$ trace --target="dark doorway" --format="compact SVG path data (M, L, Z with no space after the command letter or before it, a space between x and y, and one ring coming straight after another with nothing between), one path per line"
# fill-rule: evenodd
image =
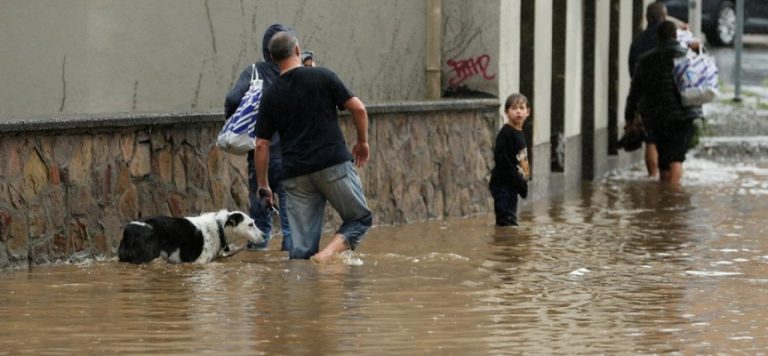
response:
M611 0L610 7L609 59L608 78L609 82L608 93L608 151L609 155L614 155L618 154L618 149L617 145L618 139L618 116L619 94L619 50L620 4L620 0Z
M582 76L582 114L581 123L582 145L582 179L589 180L594 179L595 173L595 150L594 146L595 136L595 66L596 6L593 1L585 1L583 4L583 43L582 47L583 53L582 63L583 67Z
M642 26L644 6L643 1L637 0L633 0L632 17L632 39L636 38L642 31Z
M566 22L567 0L553 0L552 42L551 95L551 124L550 131L551 153L551 172L564 172L565 168L565 80L566 54Z

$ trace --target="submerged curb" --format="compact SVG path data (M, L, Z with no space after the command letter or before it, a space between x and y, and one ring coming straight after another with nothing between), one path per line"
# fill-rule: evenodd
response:
M697 157L713 159L731 159L754 160L768 160L768 136L736 137L722 137L703 137L696 152Z

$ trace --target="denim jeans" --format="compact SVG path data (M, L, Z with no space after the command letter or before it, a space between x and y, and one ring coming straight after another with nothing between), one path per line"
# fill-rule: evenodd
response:
M517 215L518 193L516 189L510 186L499 185L490 187L491 194L494 200L494 210L496 218L496 226L518 226L517 219Z
M324 209L328 201L342 219L342 224L336 232L342 235L350 248L354 250L363 239L365 234L372 225L372 213L368 207L359 177L356 172L352 162L344 162L306 175L288 178L283 181L288 197L287 203L288 219L292 229L292 248L289 255L290 259L307 259L318 252L323 226Z
M255 221L257 227L264 233L265 239L263 243L259 244L248 243L248 248L266 249L272 237L273 223L273 217L262 203L258 193L258 185L255 168L252 155L248 155L249 159L248 172L249 178L249 191L250 215ZM283 237L282 248L283 251L290 251L291 247L291 232L288 220L286 206L287 195L280 177L282 174L282 159L270 159L268 174L269 185L273 192L277 196L279 215Z

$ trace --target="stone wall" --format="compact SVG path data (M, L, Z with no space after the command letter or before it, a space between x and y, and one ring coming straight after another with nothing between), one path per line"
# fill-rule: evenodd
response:
M224 208L247 211L247 164L244 156L233 156L218 150L213 143L222 123L220 114L96 116L16 119L0 123L0 150L5 157L0 163L0 267L46 263L51 261L115 256L124 223L141 216L162 215L185 216ZM385 225L488 212L491 206L486 186L492 162L491 148L497 128L498 101L494 100L465 100L457 101L370 106L370 142L372 153L370 162L360 173L369 203L375 215L374 224ZM350 117L342 116L342 125L350 144L356 137ZM330 210L328 228L333 228L336 219Z
M402 106L382 106L382 110L373 110L370 130L372 157L370 164L360 171L369 204L375 214L374 224L397 224L453 216L465 216L493 211L487 185L493 163L492 148L498 128L498 101L491 99L460 101ZM347 137L354 138L353 126L346 121Z

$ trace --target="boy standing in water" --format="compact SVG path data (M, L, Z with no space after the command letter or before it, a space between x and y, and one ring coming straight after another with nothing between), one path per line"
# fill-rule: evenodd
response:
M517 226L517 211L518 195L525 199L527 195L527 181L530 175L527 152L527 146L523 130L523 124L530 114L527 98L521 94L512 94L506 99L504 111L507 121L498 134L494 150L494 167L491 173L489 188L494 200L494 209L497 226Z

